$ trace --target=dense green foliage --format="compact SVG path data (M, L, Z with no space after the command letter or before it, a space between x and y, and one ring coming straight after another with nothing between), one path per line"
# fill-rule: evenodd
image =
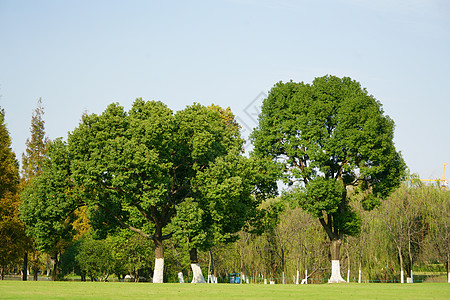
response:
M331 75L314 79L313 84L296 83L292 82L276 84L263 104L258 127L252 135L256 153L262 156L268 156L284 165L286 181L291 184L298 183L288 197L295 198L302 207L320 220L331 240L344 234L354 234L358 232L359 223L355 221L357 217L349 205L347 194L348 186L359 192L370 192L371 196L361 197L364 208L372 208L378 204L377 197L385 198L400 182L404 168L404 164L393 143L394 122L383 114L380 103L357 83L349 78L338 78Z
M26 225L27 234L34 239L37 249L56 256L59 252L65 249L67 243L71 242L73 233L72 230L72 224L75 219L73 213L79 204L74 193L73 185L70 179L70 162L66 144L60 138L49 144L46 158L43 163L41 174L34 177L26 187L22 193L21 218Z
M6 193L13 193L17 191L19 178L18 168L18 164L14 153L11 148L11 141L8 130L6 126L5 119L5 114L4 110L0 108L0 198L4 197Z

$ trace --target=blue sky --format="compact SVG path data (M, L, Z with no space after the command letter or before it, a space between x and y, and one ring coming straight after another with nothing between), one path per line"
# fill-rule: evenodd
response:
M78 125L82 112L101 113L111 102L118 102L128 109L136 97L162 101L175 111L195 102L207 105L212 103L231 108L242 124L244 136L256 125L255 117L264 96L276 82L288 80L310 82L316 77L325 75L348 76L356 80L382 103L385 111L396 123L395 142L413 173L417 173L423 178L441 177L444 162L450 163L450 100L448 91L450 83L450 0L332 0L290 1L284 0L184 1L44 1L0 0L0 107L4 108L14 150L20 159L28 136L32 112L41 96L45 107L46 132L50 138L64 137Z

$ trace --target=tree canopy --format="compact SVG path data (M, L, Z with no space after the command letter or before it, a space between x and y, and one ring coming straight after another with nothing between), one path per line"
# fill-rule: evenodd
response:
M230 152L239 153L242 146L242 140L239 135L239 129L228 111L217 107L210 108L197 104L189 106L175 114L161 102L137 99L128 113L119 104L112 104L100 115L93 114L84 116L81 123L69 136L69 147L72 158L73 177L77 185L83 188L89 206L98 207L97 216L102 217L104 222L109 218L108 224L117 224L154 240L156 249L155 256L157 260L164 257L162 242L171 236L171 232L163 231L175 215L179 205L192 196L198 188L194 183L194 179L210 167L218 157L226 156ZM162 276L158 276L156 280L162 280Z

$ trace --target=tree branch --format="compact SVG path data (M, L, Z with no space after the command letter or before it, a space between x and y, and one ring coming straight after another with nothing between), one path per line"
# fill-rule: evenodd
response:
M118 217L109 209L102 205L97 203L97 204L100 208L104 210L109 214L123 227L139 234L145 238L149 239L153 237L146 233L141 230L131 226L125 223Z
M319 220L321 224L325 230L331 241L332 241L334 236L332 231L329 225L329 224L326 223L323 217L320 217Z

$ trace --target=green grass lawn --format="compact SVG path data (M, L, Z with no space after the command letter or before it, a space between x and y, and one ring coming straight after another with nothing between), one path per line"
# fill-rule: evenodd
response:
M15 281L0 281L0 299L130 299L249 299L363 299L450 299L450 283L395 284L359 284L355 283L345 284L293 285L250 285L228 284L167 284L131 283L71 282Z

